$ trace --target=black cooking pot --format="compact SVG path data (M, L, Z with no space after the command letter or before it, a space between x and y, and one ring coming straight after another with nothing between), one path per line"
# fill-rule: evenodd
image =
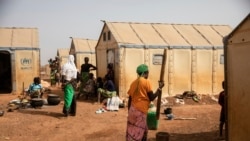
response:
M172 112L172 108L168 108L164 109L164 114L171 114Z
M170 134L167 132L157 132L156 135L156 141L169 141Z
M58 105L59 104L61 100L59 96L60 95L52 94L48 94L47 101L49 105Z
M30 101L30 105L35 108L38 108L43 106L44 102L42 98L32 98Z

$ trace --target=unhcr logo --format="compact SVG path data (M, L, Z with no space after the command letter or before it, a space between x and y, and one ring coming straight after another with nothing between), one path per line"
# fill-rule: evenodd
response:
M21 64L25 66L30 65L31 65L32 61L31 59L26 58L22 58L21 60Z

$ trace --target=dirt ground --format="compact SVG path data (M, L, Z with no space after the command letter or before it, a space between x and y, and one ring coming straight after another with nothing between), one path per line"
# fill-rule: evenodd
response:
M127 108L121 108L116 112L105 112L100 114L96 114L95 111L103 106L92 100L83 100L81 99L77 101L77 116L64 117L62 113L63 103L63 93L61 89L54 87L48 87L52 91L45 93L44 98L46 99L49 93L61 95L61 103L55 106L45 105L40 109L30 108L13 110L13 112L8 112L7 106L10 101L17 98L18 95L4 94L0 94L0 104L4 108L5 114L0 117L0 141L7 141L5 140L18 141L62 141L124 141L125 139L127 116ZM156 141L156 132L167 132L170 134L169 141L211 141L218 140L218 129L220 108L216 101L212 99L208 96L202 95L200 102L195 102L191 99L184 99L185 104L176 103L175 98L171 97L166 98L171 105L172 103L172 111L175 117L188 118L197 118L193 120L167 120L164 111L166 105L161 107L161 113L157 130L149 130L148 141Z

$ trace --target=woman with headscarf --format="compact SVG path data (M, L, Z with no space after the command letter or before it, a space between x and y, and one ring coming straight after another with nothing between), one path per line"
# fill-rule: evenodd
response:
M77 71L76 67L74 63L74 57L73 55L69 55L68 61L67 63L63 65L62 70L62 76L64 88L63 87L64 93L64 102L63 113L64 113L66 117L70 114L74 116L76 115L76 100L74 92L74 90L76 86Z
M144 64L142 64L138 66L136 71L138 75L137 79L132 82L128 91L129 98L128 105L129 110L128 113L127 127L126 136L126 140L129 141L146 141L147 139L148 128L147 125L147 121L146 121L148 109L149 109L150 101L153 101L160 93L160 92L164 86L164 82L159 82L159 87L155 93L153 93L151 82L148 79L149 72L148 70L148 66Z

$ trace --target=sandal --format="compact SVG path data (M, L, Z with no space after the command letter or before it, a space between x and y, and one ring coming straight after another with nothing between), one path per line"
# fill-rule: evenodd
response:
M99 114L103 112L99 109L94 113Z
M107 112L105 109L101 108L97 110L96 113L97 114L104 113L102 112Z

